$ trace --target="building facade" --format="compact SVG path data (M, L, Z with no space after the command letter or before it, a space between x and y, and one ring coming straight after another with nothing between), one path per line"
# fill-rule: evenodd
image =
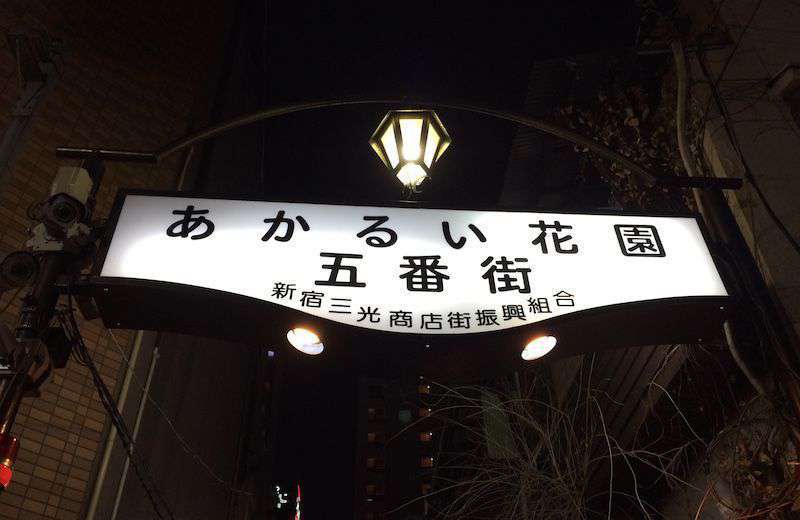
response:
M0 52L0 132L21 130L3 157L11 159L0 175L0 256L25 248L29 207L47 196L57 167L75 162L58 159L54 152L57 146L101 146L120 149L153 149L185 134L207 109L208 99L214 88L213 75L224 41L228 9L223 2L192 3L180 1L167 4L120 1L101 5L82 1L57 2L9 0L0 7L0 26L4 37ZM72 360L65 369L56 370L41 389L41 397L24 399L12 432L19 437L21 446L11 485L0 498L0 519L85 519L110 425L87 369ZM158 165L108 164L98 196L97 217L107 216L118 188L173 189L181 172L182 158L177 156ZM135 332L105 330L98 321L80 322L81 331L107 386L119 393ZM44 64L49 75L47 86L33 96L25 89L41 77L20 78L20 58L35 67ZM19 295L10 290L0 296L3 322L13 329L20 308Z
M365 520L391 519L408 520L425 517L429 510L428 499L424 496L432 491L432 478L435 471L436 435L430 401L431 385L422 378L402 380L360 376L357 389L356 439L354 518Z

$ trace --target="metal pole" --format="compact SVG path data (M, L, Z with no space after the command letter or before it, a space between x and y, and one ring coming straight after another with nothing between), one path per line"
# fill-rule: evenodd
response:
M150 364L146 380L142 392L142 397L140 401L132 434L132 440L135 442L131 449L135 449L135 443L139 430L153 376L159 355L159 350L157 346L152 353ZM130 462L130 458L125 458L122 474L116 491L114 503L110 520L115 520L117 515L129 468Z
M57 156L75 158L94 156L110 160L161 161L177 152L237 128L269 119L294 113L319 109L350 106L379 105L422 106L434 109L446 109L469 112L505 120L536 129L587 148L602 157L618 164L640 179L645 185L654 185L657 181L658 177L630 159L601 143L573 131L523 113L505 111L477 105L403 99L364 99L344 100L340 99L308 102L269 108L244 115L205 129L169 144L155 152L126 152L89 148L60 147L56 149Z
M9 34L9 44L13 46L14 55L17 61L18 79L20 90L16 103L12 107L11 113L12 117L0 140L0 186L10 177L11 165L19 152L23 141L27 133L31 119L38 104L54 86L58 78L58 73L49 55L41 55L33 50L37 45L36 39L24 34Z
M770 361L773 365L774 376L786 394L795 417L800 420L800 388L789 372L797 373L800 369L800 342L791 325L786 323L776 302L773 298L760 270L722 191L721 185L692 189L698 209L716 241L726 249L730 269L736 274L736 282L746 299L745 303L756 309L761 319L757 321L762 336L769 338L773 349ZM674 41L672 47L678 82L676 127L680 153L687 173L691 177L697 176L685 134L685 99L688 86L684 51L680 41ZM733 358L760 394L765 395L764 387L754 375L736 347L735 332L730 321L724 323L724 331ZM796 445L800 447L800 432L793 424L791 428Z
M745 298L744 304L755 310L759 319L754 320L758 326L760 335L769 339L772 349L769 357L773 376L787 399L792 415L796 418L800 418L800 388L792 375L800 372L800 341L791 326L787 324L777 303L773 298L749 247L723 194L719 189L702 191L703 204L707 212L704 218L719 242L725 246L729 262L744 287L740 287ZM796 446L800 446L800 430L793 424L789 424Z
M87 148L61 147L56 147L56 155L63 158L82 159L88 157L93 157L101 161L150 163L153 164L157 163L157 158L154 153L145 151L114 150Z
M58 291L55 286L55 281L70 260L68 255L60 253L53 253L43 257L40 270L35 283L23 300L23 305L15 332L15 349L9 356L12 366L16 373L7 384L3 385L0 395L0 433L7 433L12 427L24 393L25 386L28 382L30 369L36 365L42 366L46 359L40 351L43 347L39 339L44 330L48 327L58 296Z
M116 430L112 429L108 437L104 450L104 454L92 493L92 496L86 520L93 520L96 513L110 458L116 439ZM132 443L131 450L135 449L138 432L149 395L149 391L153 375L158 359L158 338L152 355L146 382L140 400L135 421L135 425L132 434ZM123 471L116 491L112 515L112 519L116 517L130 464L130 459L126 457L124 462ZM120 400L117 407L122 412L130 387L130 383L135 365L135 360L132 354L128 372L120 392ZM183 191L189 167L194 151L194 147L190 147L184 159L182 167L177 180L177 191ZM141 343L143 332L137 330L135 342Z
M2 404L0 404L0 434L7 434L13 426L24 391L24 387L28 381L28 373L33 364L35 355L30 345L21 345L20 348L25 348L24 356L15 369L16 373L7 384L2 387Z
M96 480L96 484L93 488L86 517L86 520L93 520L96 514L103 483L105 479L109 463L117 435L116 428L111 428L104 449ZM128 361L128 369L125 376L117 405L121 413L124 409L131 381L134 375L135 367L141 347L143 335L143 331L137 331L135 337L131 354Z

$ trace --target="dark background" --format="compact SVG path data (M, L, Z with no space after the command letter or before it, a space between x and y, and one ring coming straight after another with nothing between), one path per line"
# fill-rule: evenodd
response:
M633 46L637 14L632 2L564 1L554 2L485 3L479 7L469 7L467 2L439 3L390 2L351 4L343 2L243 2L229 42L227 60L211 118L220 121L263 107L311 100L390 97L470 103L511 110L522 110L534 62L560 56ZM207 192L303 201L378 202L400 199L400 184L384 168L366 142L388 108L377 106L321 110L281 117L222 136L204 151L196 187ZM355 370L342 366L323 366L311 360L284 365L274 425L277 431L275 476L286 486L303 485L305 513L309 519L352 517L355 428ZM464 112L444 111L438 112L454 142L423 187L422 200L468 206L497 204L502 189L511 142L516 130L513 124Z
M386 97L471 103L513 110L521 110L533 62L594 50L633 46L636 12L630 2L590 2L586 1L495 3L469 8L466 3L410 2L355 3L339 2L269 3L265 6L245 0L228 77L220 93L217 117L237 115L259 107L312 100ZM212 190L303 200L362 200L372 202L399 199L399 182L385 171L367 141L388 107L324 109L286 116L251 127L220 141L240 143L227 153L215 146L215 160L205 166L202 184ZM440 111L440 115L455 144L448 150L421 198L427 200L471 204L495 204L500 193L514 124L464 112ZM238 165L236 173L229 166Z

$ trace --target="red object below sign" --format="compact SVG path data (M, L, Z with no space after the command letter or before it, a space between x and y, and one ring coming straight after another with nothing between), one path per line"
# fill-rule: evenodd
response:
M0 434L0 486L4 489L8 486L12 479L13 472L11 468L15 461L19 447L19 442L17 438L9 434Z
M11 483L13 473L10 467L0 464L0 486L5 489Z

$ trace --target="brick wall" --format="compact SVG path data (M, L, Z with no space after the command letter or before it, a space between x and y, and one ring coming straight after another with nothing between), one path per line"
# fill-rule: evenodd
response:
M229 8L221 1L193 2L174 0L167 2L146 2L126 0L99 3L86 0L5 0L0 6L0 33L16 31L42 32L63 41L63 58L57 85L39 105L8 182L0 186L0 256L24 247L27 225L26 208L45 197L56 168L65 162L56 158L52 150L58 145L93 145L126 149L152 149L184 134L200 97L212 88L210 57L220 55ZM92 479L109 426L87 370L73 361L65 369L56 371L42 389L41 398L24 400L13 432L21 439L21 449L10 488L0 497L0 519L81 518L92 487ZM107 215L118 187L165 189L175 185L179 156L159 166L110 164L99 195L98 215ZM123 359L106 330L97 322L80 322L84 337L109 388L116 388L122 377ZM15 59L9 49L0 42L0 133L10 121L10 109L18 94ZM19 309L17 298L0 318L12 328ZM129 349L134 332L114 332L123 349ZM0 296L0 310L12 299L12 290Z

